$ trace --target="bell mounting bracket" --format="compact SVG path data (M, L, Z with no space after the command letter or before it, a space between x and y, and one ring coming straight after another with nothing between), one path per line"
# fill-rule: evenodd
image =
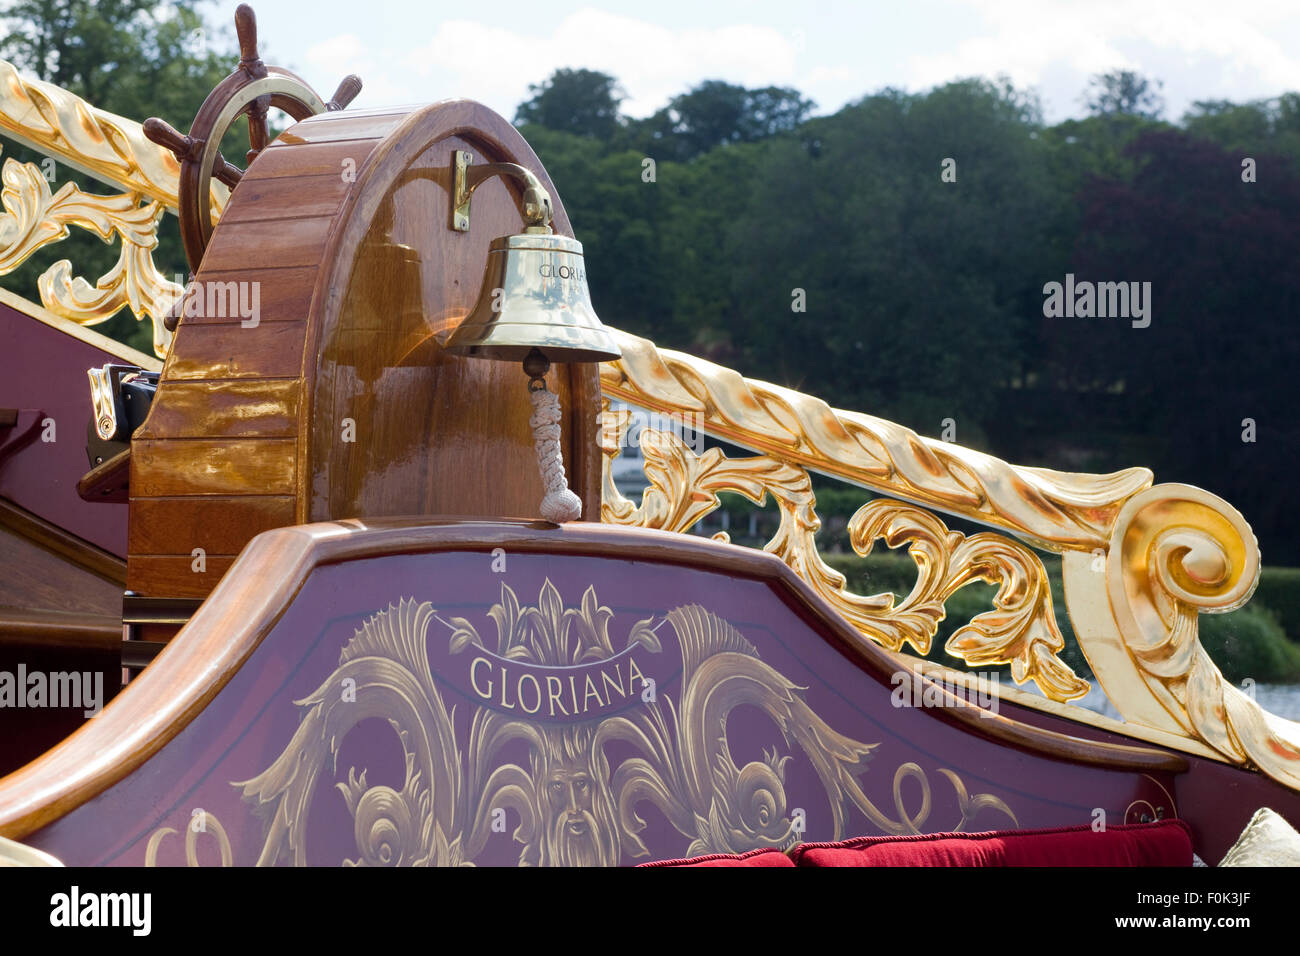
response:
M551 196L536 175L525 167L514 163L495 163L475 166L473 154L465 150L454 150L452 172L453 193L451 228L462 233L470 230L470 203L473 192L481 183L496 176L513 178L524 185L521 208L526 225L525 233L552 233L551 225L553 213Z

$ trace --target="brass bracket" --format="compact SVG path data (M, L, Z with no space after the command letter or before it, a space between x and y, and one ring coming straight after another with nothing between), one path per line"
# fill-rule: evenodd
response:
M453 154L452 173L452 204L451 227L454 231L468 232L470 227L470 202L473 191L483 182L495 176L508 176L519 181L524 187L521 207L526 225L526 232L550 234L553 211L551 197L536 175L526 168L514 163L495 163L475 167L473 154L465 150L455 150Z
M467 232L469 228L470 199L472 191L467 184L467 172L473 161L473 154L464 150L455 150L453 156L453 169L454 191L451 228L456 231Z

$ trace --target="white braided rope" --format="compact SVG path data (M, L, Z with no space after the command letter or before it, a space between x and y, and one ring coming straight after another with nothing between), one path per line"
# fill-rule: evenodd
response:
M560 448L561 426L561 410L558 396L543 388L529 392L534 410L530 418L538 465L545 491L545 496L540 506L541 514L546 520L558 523L578 519L581 514L581 500L568 488Z

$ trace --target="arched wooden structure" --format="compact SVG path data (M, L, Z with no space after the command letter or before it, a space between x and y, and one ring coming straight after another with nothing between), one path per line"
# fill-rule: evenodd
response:
M478 162L516 162L536 172L555 199L555 230L572 236L560 198L531 148L504 119L475 102L447 101L419 108L322 114L296 124L257 157L233 193L181 310L183 315L149 416L132 441L127 588L146 597L204 598L253 536L271 528L317 520L394 515L534 516L543 491L533 461L525 374L514 365L447 356L434 340L474 306L491 240L521 230L515 185L498 179L476 191L470 232L449 229L452 151L469 150ZM599 519L600 467L595 441L599 386L594 364L553 369L549 379L565 410L563 445L571 486L583 501L585 520ZM255 321L232 303L258 306Z

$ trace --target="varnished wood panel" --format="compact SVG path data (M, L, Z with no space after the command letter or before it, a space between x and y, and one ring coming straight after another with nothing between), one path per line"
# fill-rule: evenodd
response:
M307 218L332 215L350 186L340 169L321 175L255 179L240 183L236 190L241 192L240 203L231 202L229 211L221 217L221 223L226 225L253 220L271 220L291 218Z
M313 217L300 219L272 219L268 221L245 220L227 224L223 221L217 225L214 235L224 232L225 243L210 245L204 256L203 268L217 271L242 269L250 265L272 263L282 267L314 265L320 262L329 223L329 218Z
M224 494L289 495L295 492L295 443L293 439L145 439L132 441L132 498L186 495L220 495Z
M244 380L208 381L174 381L168 383L168 399L135 434L137 439L182 435L193 437L230 438L266 437L291 438L296 436L300 381L296 379L257 378Z
M236 189L196 277L201 288L206 281L259 282L260 322L246 329L236 317L183 317L150 414L134 445L131 511L152 524L132 536L129 583L145 595L197 595L192 576L175 572L176 562L148 559L190 552L167 540L167 526L186 538L202 519L180 515L189 506L206 521L213 513L203 500L228 500L220 518L232 554L267 525L268 515L293 521L389 514L533 516L542 497L527 420L531 412L522 371L512 365L444 355L432 335L455 324L475 301L490 241L522 229L514 186L491 180L476 192L470 234L447 229L451 151L468 147L479 162L514 161L536 171L555 197L555 230L572 235L562 206L534 153L505 120L476 104L460 101L416 109L316 117L296 125L259 156ZM583 499L587 520L599 518L599 463L594 416L599 390L595 365L554 369L549 378L567 413L562 426L571 486ZM157 497L192 501L192 505L168 504L166 523L149 514Z
M355 172L376 141L363 139L298 145L291 150L269 148L259 155L255 164L255 175L249 173L249 180L258 182L285 177L331 175L341 175L346 171Z
M204 289L211 283L222 283L224 292L230 282L256 283L259 322L305 321L308 316L317 266L280 268L268 263L265 268L252 267L233 271L203 271ZM230 324L241 320L236 316L204 315L186 316L183 324L189 327L206 324ZM251 302L251 290L243 293L246 301Z
M150 416L167 403L168 387L172 381L186 379L210 380L257 377L266 378L296 378L301 374L302 348L306 322L265 322L254 328L245 328L237 322L188 324L182 319Z
M318 359L312 390L310 463L312 496L306 518L394 514L534 516L542 496L528 421L532 411L522 370L514 364L449 356L437 346L435 334L454 327L476 302L491 240L522 230L516 187L508 181L489 180L476 191L468 234L448 230L450 165L455 149L470 150L478 163L512 161L540 171L540 163L513 131L474 116L473 104L447 104L444 110L414 115L374 152L356 205L368 215L353 215L331 244L329 288L347 288L334 310L327 302L321 323L312 327ZM581 444L573 439L577 415L569 370L559 366L547 378L565 410L562 443L571 452ZM598 487L586 481L586 468L595 462L585 454L567 458L571 485L589 502L587 518L598 518ZM556 231L571 234L560 203L556 203ZM355 442L344 442L341 421L355 422ZM584 431L594 449L594 420Z
M138 592L146 586L168 596L184 598L206 598L235 560L233 555L205 555L203 572L194 571L194 559L190 554L180 555L131 555L128 573L128 588Z
M0 527L75 566L115 585L120 585L124 579L125 565L121 558L109 553L56 525L0 497Z
M122 583L112 582L41 546L8 528L0 527L0 606L120 616L122 595ZM125 566L120 573L125 582Z
M266 530L291 524L294 520L294 497L290 495L276 496L223 496L208 497L135 498L128 547L132 555L172 553L189 554L196 547L202 547L210 554L237 554L252 536Z

